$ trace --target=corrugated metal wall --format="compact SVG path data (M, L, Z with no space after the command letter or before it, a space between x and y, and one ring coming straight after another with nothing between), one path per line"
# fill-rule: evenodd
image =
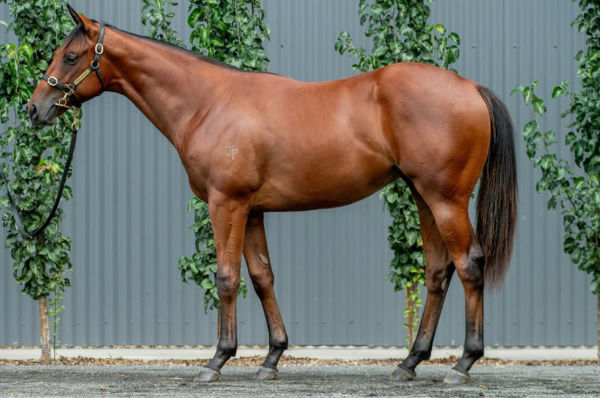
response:
M176 263L180 255L193 253L193 236L186 230L193 218L186 211L186 203L191 196L185 173L173 148L129 101L119 95L105 94L86 105L72 181L74 197L66 206L65 232L73 238L73 285L66 293L60 339L67 345L151 344L213 344L216 338L216 315L203 313L201 289L181 283ZM292 344L347 344L402 345L406 334L402 326L403 294L393 292L385 277L391 256L386 241L388 218L377 195L353 205L338 209L300 213L268 214L266 222L279 302ZM535 192L536 174L525 156L521 140L517 136L520 194L519 229L512 267L501 291L486 296L486 344L517 345L595 345L595 298L588 292L589 280L562 254L560 217L546 210L545 198ZM583 38L569 27L578 10L572 2L561 0L498 1L454 0L435 2L431 22L442 23L462 36L461 55L457 69L465 76L489 86L505 100L513 116L517 133L530 117L517 98L507 96L513 87L537 79L544 83L539 92L548 95L553 85L575 76L574 52L583 46ZM267 19L273 35L267 49L273 71L309 82L350 76L352 59L337 55L332 48L339 31L346 30L361 42L355 0L265 0ZM36 303L21 294L12 276L9 250L2 248L0 252L0 345L30 345L38 343ZM70 0L78 11L136 33L147 32L140 22L140 1L96 1ZM464 333L464 305L461 284L455 277L441 320L435 344L462 345ZM240 344L267 344L266 328L259 302L252 293L238 305ZM175 25L187 40L186 4L181 4ZM546 127L560 128L559 107L551 104ZM8 19L5 6L0 7L0 19Z

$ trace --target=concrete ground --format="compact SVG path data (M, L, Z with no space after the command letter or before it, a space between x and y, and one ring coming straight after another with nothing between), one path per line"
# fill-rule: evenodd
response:
M44 396L81 397L112 396L135 397L190 397L195 396L210 397L377 397L600 397L600 366L579 366L575 367L559 366L550 367L536 366L476 366L472 369L470 384L457 386L444 385L442 381L449 366L422 366L417 369L417 379L404 383L388 380L393 367L385 366L286 366L280 368L279 379L272 381L258 381L251 378L256 369L245 367L224 367L222 379L215 383L200 383L193 380L198 373L197 367L138 366L0 366L0 396L17 397Z
M241 366L225 366L222 371L222 379L215 383L199 383L195 379L199 372L198 366L145 365L77 366L54 365L48 366L14 366L10 361L40 359L40 348L20 348L0 347L0 357L7 365L0 366L0 397L59 396L63 397L136 396L168 397L172 396L233 397L259 396L264 397L347 397L386 396L405 397L600 397L600 366L565 366L565 361L578 360L593 361L597 359L597 347L527 347L511 348L487 347L485 357L511 361L559 361L563 366L551 366L475 365L471 372L471 380L467 385L449 386L441 383L451 366L424 364L417 368L417 379L405 383L388 380L395 365L352 365L323 366L327 361L307 361L313 365L297 366L293 364L281 366L278 379L273 381L259 381L252 379L257 367ZM75 347L58 349L56 357L117 358L140 360L177 360L210 359L216 347L91 348ZM367 359L404 358L407 354L406 349L391 347L303 347L290 347L286 354L292 357L347 361ZM435 347L431 359L440 359L461 355L461 348ZM236 357L265 356L267 347L241 346Z

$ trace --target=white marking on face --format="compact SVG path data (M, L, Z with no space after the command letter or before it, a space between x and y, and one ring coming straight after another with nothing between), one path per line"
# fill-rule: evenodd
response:
M441 286L442 290L446 290L447 284L447 278L446 278L442 281Z
M238 148L232 145L228 145L225 147L228 151L228 156L231 156L232 161L233 160L235 159L235 155L239 152Z

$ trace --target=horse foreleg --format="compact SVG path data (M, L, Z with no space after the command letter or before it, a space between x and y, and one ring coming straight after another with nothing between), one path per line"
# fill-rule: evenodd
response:
M209 197L209 213L213 227L217 256L217 289L220 302L220 332L215 355L201 372L198 379L202 381L217 381L221 375L220 370L224 364L230 357L235 355L237 348L237 327L236 312L237 296L240 280L240 266L244 235L244 231L248 213L248 207L247 203L215 195L217 197Z
M417 335L408 357L395 369L391 376L393 380L405 381L412 380L416 376L415 368L422 360L429 359L431 354L433 341L447 291L454 271L454 267L446 247L440 235L431 211L419 195L413 189L413 195L416 201L419 212L420 221L426 264L427 297Z
M256 378L265 380L277 378L277 364L288 343L288 339L273 289L274 279L273 273L271 268L264 227L263 213L251 213L247 221L244 243L244 255L255 291L262 304L267 324L269 335L269 352L262 366L256 374Z

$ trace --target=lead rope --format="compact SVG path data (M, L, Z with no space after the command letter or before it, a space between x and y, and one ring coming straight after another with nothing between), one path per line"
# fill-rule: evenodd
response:
M11 209L19 232L25 237L31 239L38 235L46 229L54 217L60 202L66 182L69 170L75 149L78 130L77 119L81 108L73 108L73 121L70 127L71 131L71 137L69 150L68 154L55 201L49 215L43 224L33 232L28 232L25 228L18 210L16 203L11 194L9 187L8 179L1 166L0 168L0 174L4 182L9 200L11 205Z

